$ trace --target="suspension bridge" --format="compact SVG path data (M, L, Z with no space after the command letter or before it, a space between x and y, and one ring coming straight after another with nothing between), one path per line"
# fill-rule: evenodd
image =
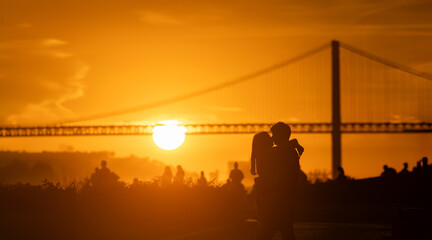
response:
M80 136L111 135L150 135L158 120L175 119L181 121L188 134L250 134L269 130L274 122L283 121L289 123L294 133L315 133L332 134L333 175L341 162L341 135L345 133L359 134L364 133L432 133L432 76L379 57L338 41L332 42L296 57L269 67L215 86L156 102L117 111L75 118L52 123L42 123L22 125L0 126L0 137Z

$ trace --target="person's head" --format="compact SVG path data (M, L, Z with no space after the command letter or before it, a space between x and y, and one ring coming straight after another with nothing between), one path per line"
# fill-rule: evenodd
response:
M387 164L386 166L385 164L383 167L384 170L387 170L388 168Z
M290 126L282 122L279 122L277 123L271 127L272 137L273 142L277 145L278 145L284 142L289 141L291 133L291 129Z
M201 171L201 177L204 177L204 171Z
M238 162L234 162L234 168L237 169L238 169Z
M106 167L107 163L104 159L101 163L101 165L104 169Z
M181 172L182 168L181 165L177 165L177 170L180 170Z
M424 167L428 165L428 158L427 157L423 157L422 159L423 167Z
M343 172L344 171L342 167L340 166L336 169L340 172Z
M165 169L165 173L171 173L171 168L168 166L166 166Z
M406 170L408 167L408 163L406 161L403 165Z
M266 132L261 132L254 135L252 145L252 158L255 158L263 153L265 149L271 148L273 145L272 139L271 139L270 135Z

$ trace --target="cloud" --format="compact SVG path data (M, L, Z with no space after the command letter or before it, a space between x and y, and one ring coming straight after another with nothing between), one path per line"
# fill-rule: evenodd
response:
M210 69L213 60L230 71L230 66L234 75L241 73L238 66L229 61L231 56L244 54L244 66L254 66L252 62L267 58L269 62L277 61L281 54L289 55L297 41L325 41L334 37L353 44L362 43L366 46L383 44L383 56L399 56L408 63L421 57L427 62L431 61L430 47L432 14L425 0L335 1L312 0L308 1L233 1L223 0L214 2L190 0L172 2L127 0L123 1L87 1L83 2L47 0L46 5L35 1L23 1L7 0L0 12L4 21L0 26L2 37L0 41L0 100L2 104L0 111L0 122L19 123L34 116L41 121L53 114L54 119L75 114L67 105L85 94L85 78L90 67L86 62L81 62L79 56L86 57L92 65L92 81L88 81L89 101L82 104L80 109L84 115L92 108L104 111L110 107L114 108L135 104L120 100L105 104L96 99L100 92L112 91L113 96L132 96L143 89L135 79L145 76L148 80L159 76L176 79L165 73L168 68L174 69L195 65L194 59L202 56L202 69ZM277 54L271 54L275 45L281 47ZM395 48L396 43L407 44L406 48ZM153 82L148 81L145 89L152 89ZM124 79L120 88L117 82L119 78ZM187 72L187 74L201 73L194 70ZM149 91L148 98L156 91ZM103 85L97 79L105 79ZM425 65L423 69L427 72L429 67ZM408 36L404 40L398 36ZM410 52L404 49L417 49ZM386 42L393 42L392 47ZM123 78L124 72L129 75Z
M25 37L0 41L0 48L2 53L0 55L0 82L2 86L0 90L0 102L5 103L0 110L0 124L19 124L24 125L45 123L75 116L74 112L65 106L66 102L82 97L84 94L85 86L84 81L90 68L90 66L76 58L68 47L68 42L57 38L50 38L34 39Z
M36 125L40 123L44 120L58 119L60 115L65 115L65 113L60 109L51 101L45 101L38 103L30 103L25 106L23 110L16 114L8 115L4 121L6 125Z
M243 111L242 108L236 107L231 107L215 106L210 106L208 107L211 111L222 112L239 112Z
M53 38L50 38L42 40L42 45L46 47L53 47L62 46L67 44L67 42L59 39Z
M184 22L177 18L155 12L144 11L140 11L139 13L138 11L140 21L147 24L156 25L164 25L173 26L180 25L184 24Z
M69 52L57 51L53 50L51 51L47 51L47 53L49 53L52 57L57 58L65 58L75 55Z
M25 104L23 109L17 113L14 113L7 116L4 123L8 125L10 124L15 125L19 124L24 125L43 124L52 123L62 119L76 117L75 113L64 105L67 102L81 97L84 95L85 85L77 79L72 78L71 81L65 83L53 82L48 81L39 83L40 89L47 89L51 92L62 93L60 94L54 94L54 96L46 95L43 101L32 102ZM81 69L89 69L88 66L83 65Z
M32 24L24 22L25 23L21 23L17 25L17 27L22 28L28 28L32 27Z
M428 61L426 62L418 63L414 65L414 68L420 70L418 71L424 72L430 75L432 75L432 61Z
M45 82L40 84L41 88L55 90L61 92L62 94L54 97L46 96L47 100L34 103L31 102L25 105L23 109L17 113L14 113L7 116L4 123L8 125L15 125L19 124L24 125L43 124L52 123L62 119L76 117L75 113L70 109L64 106L64 103L79 98L83 96L85 87L84 84L78 81L72 81L67 84L60 84L52 82Z

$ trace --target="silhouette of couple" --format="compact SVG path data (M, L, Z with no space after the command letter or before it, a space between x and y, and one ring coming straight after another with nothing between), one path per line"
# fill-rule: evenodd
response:
M258 239L272 239L276 231L280 231L284 239L290 240L295 239L293 228L293 219L295 203L295 194L297 186L298 177L300 170L299 159L305 149L300 145L296 139L290 140L291 132L290 126L282 122L279 122L271 127L272 138L267 132L258 133L254 136L252 145L251 164L251 174L260 176L255 179L255 185L257 193L257 199L256 201L260 226L258 235Z

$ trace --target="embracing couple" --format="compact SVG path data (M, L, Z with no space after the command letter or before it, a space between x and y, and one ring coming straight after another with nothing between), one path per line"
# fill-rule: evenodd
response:
M256 205L257 203L258 218L260 226L258 239L272 239L276 231L280 231L284 239L289 240L295 239L293 228L296 191L299 172L300 172L299 159L305 149L300 145L296 139L290 140L291 132L290 126L282 122L279 122L271 127L272 137L266 132L259 133L254 136L252 145L251 168L252 175L259 175L255 180L255 186L257 194Z

